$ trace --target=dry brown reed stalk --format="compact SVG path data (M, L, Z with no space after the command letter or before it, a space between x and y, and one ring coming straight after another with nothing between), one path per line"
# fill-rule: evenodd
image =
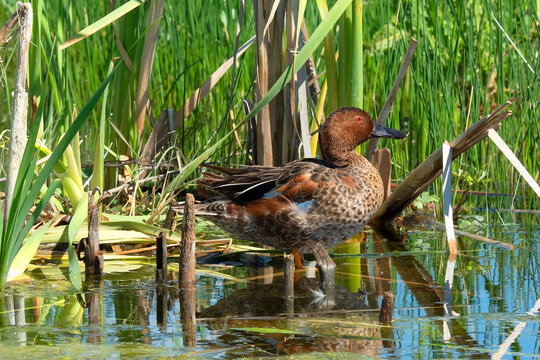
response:
M11 125L10 141L8 154L5 199L4 224L5 226L11 204L16 181L27 140L27 121L28 95L26 89L29 46L32 32L33 14L31 3L22 3L18 2L16 13L11 17L2 29L4 37L9 29L13 30L14 22L18 23L19 35L19 48L17 56L17 62L15 83L14 90L14 98Z
M164 6L164 0L157 0L152 0L150 7L150 12L148 16L148 27L151 27L146 34L143 52L141 58L141 62L137 92L135 97L137 129L139 136L141 136L144 129L144 122L149 100L149 90L152 68L159 31L159 27Z

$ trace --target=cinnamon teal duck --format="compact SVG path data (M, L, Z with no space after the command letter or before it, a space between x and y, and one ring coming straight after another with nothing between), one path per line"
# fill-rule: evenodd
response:
M307 158L291 162L281 167L261 166L247 166L239 168L231 168L205 165L223 175L206 172L198 184L218 193L219 197L197 206L197 212L231 234L235 238L253 241L298 254L313 253L322 271L334 271L335 265L325 250L350 238L361 230L380 206L383 199L383 184L377 169L366 159L357 153L356 147L372 137L401 139L407 135L403 132L377 125L365 111L352 107L343 107L330 114L322 126L321 135L321 147L324 159Z

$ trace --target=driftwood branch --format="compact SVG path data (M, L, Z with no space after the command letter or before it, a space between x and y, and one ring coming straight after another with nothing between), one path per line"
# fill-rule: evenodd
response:
M397 216L429 186L442 172L442 146L432 154L413 171L402 183L397 186L395 190L383 203L369 223L375 226L386 224L390 222ZM489 129L497 129L502 121L511 115L511 111L505 109L512 103L506 102L492 113L484 117L463 133L450 144L452 148L452 159L454 159L487 136Z

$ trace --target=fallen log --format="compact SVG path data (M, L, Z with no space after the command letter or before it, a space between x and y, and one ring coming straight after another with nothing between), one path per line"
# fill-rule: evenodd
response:
M394 191L383 203L371 220L369 224L375 227L380 227L386 225L396 217L426 189L442 172L442 147L440 147L415 169L402 183L398 185ZM511 103L507 101L492 113L484 117L470 128L449 144L452 149L452 160L489 135L487 130L492 129L498 130L500 123L513 113L509 110L505 110Z

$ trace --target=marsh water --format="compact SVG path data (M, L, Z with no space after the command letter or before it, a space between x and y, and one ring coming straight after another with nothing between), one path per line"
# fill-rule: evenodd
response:
M378 233L368 230L332 250L337 267L336 284L334 289L321 289L314 266L297 271L294 275L295 292L293 301L284 299L283 262L280 254L255 252L224 258L217 264L198 264L197 269L197 286L193 291L178 289L175 259L170 260L169 283L164 286L155 284L153 264L125 264L106 262L104 279L85 283L84 297L74 292L66 278L68 268L46 267L32 270L30 280L10 285L2 297L0 312L0 346L2 359L43 358L90 358L97 359L189 357L214 358L301 356L308 358L386 358L405 359L428 358L527 358L540 357L540 240L540 226L536 215L511 214L487 227L472 223L470 231L515 245L517 249L511 250L460 237L460 252L453 266L444 244L444 233L432 230L402 230L398 233Z

